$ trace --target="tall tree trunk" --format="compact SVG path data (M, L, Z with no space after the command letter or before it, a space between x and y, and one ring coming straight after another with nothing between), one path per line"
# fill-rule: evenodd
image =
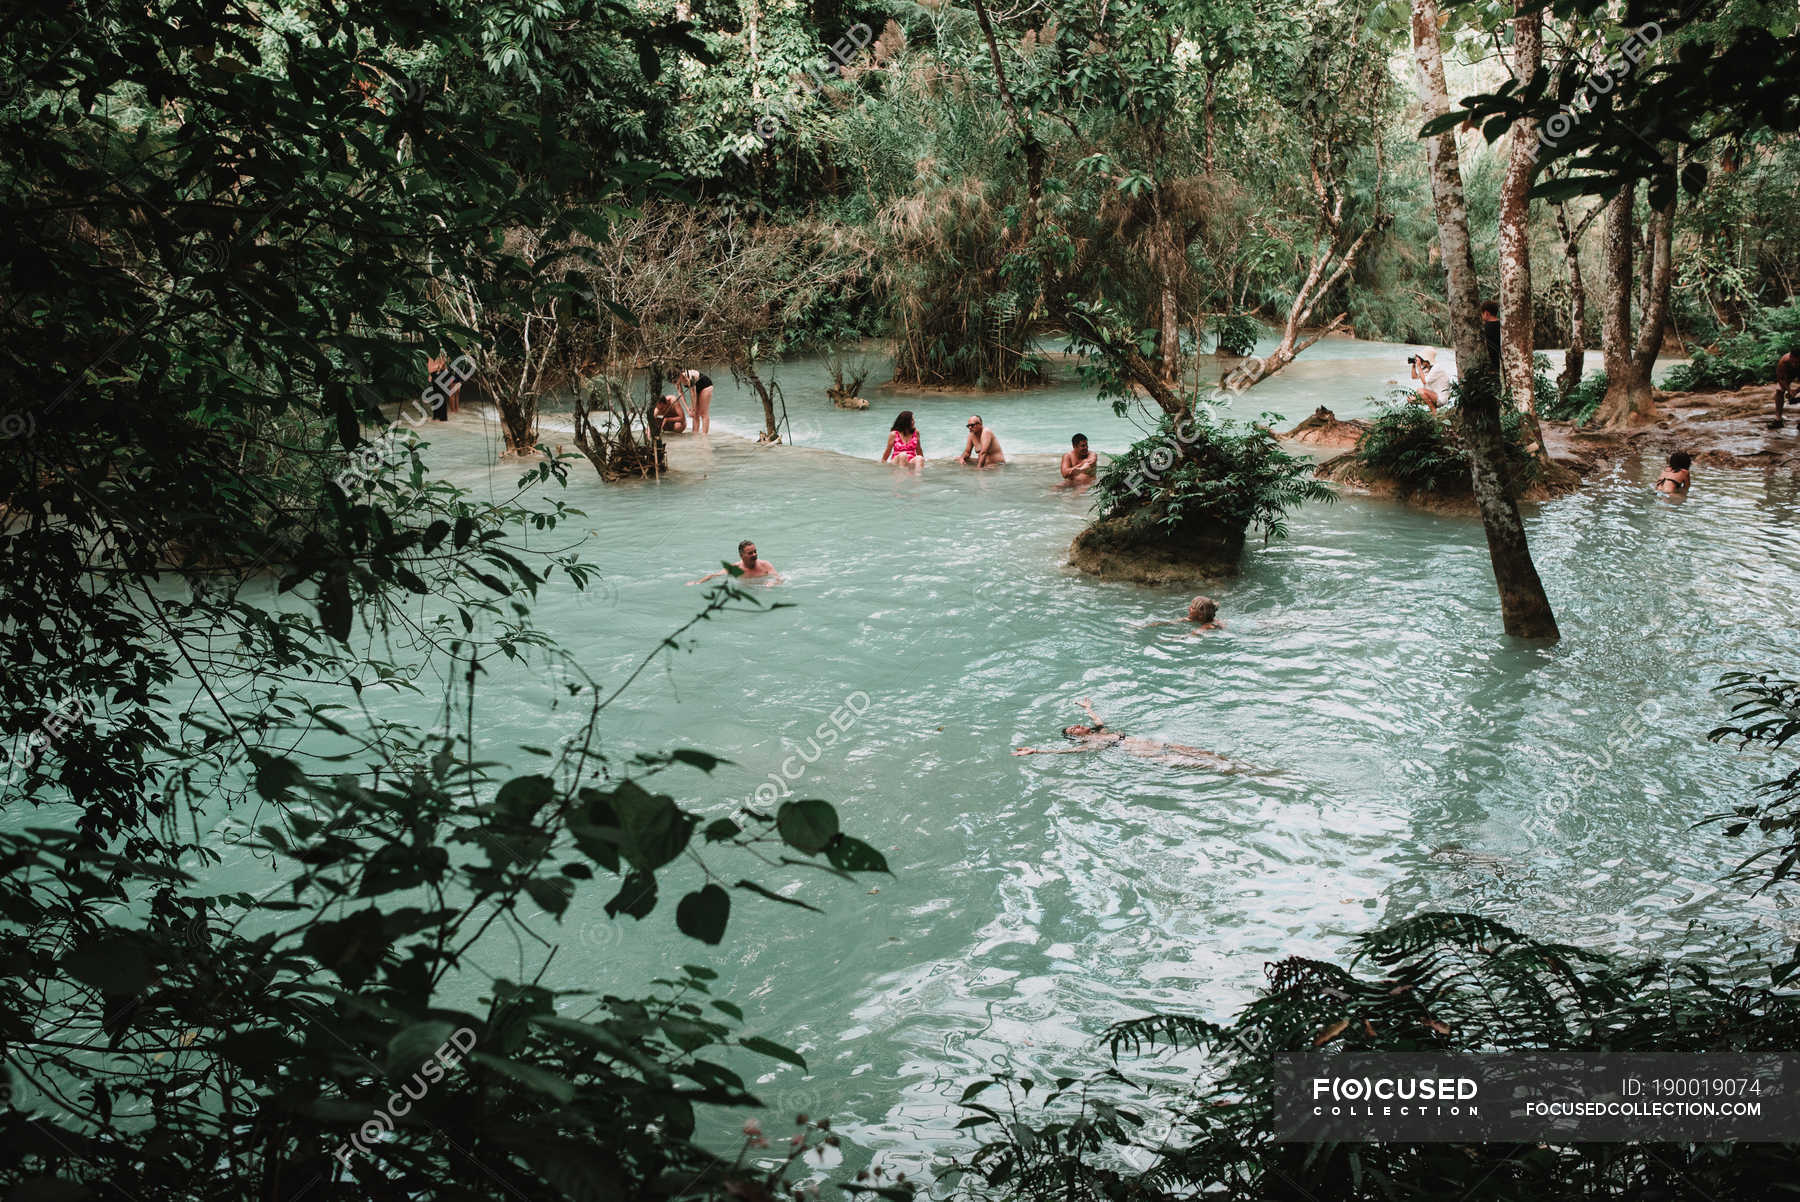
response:
M1672 237L1674 200L1668 205L1652 212L1648 239L1652 260L1647 276L1648 298L1640 326L1633 357L1634 370L1648 392L1655 362L1662 345L1665 328L1669 320L1672 285Z
M1555 208L1557 225L1562 244L1569 286L1569 318L1570 336L1564 364L1557 383L1559 396L1566 396L1579 383L1584 371L1587 333L1585 286L1581 270L1579 251L1580 237L1592 215L1584 219L1579 227L1572 230L1567 219L1565 206L1560 203Z
M1160 283L1160 329L1159 333L1160 369L1164 380L1173 383L1180 379L1181 369L1179 315L1176 291L1171 280L1164 274Z
M1204 126L1203 162L1206 176L1214 175L1216 138L1216 88L1217 70L1207 69L1203 102Z
M1447 131L1425 139L1441 253L1446 272L1450 325L1461 378L1460 404L1463 435L1470 457L1472 487L1487 539L1491 563L1500 596L1504 629L1509 636L1556 639L1560 631L1531 556L1518 507L1503 474L1505 447L1500 424L1498 381L1480 327L1478 292L1460 167L1453 135ZM1411 29L1421 99L1427 121L1449 111L1435 0L1412 0Z
M1158 337L1160 368L1164 380L1171 384L1177 383L1181 376L1180 322L1177 283L1181 276L1181 262L1185 257L1185 246L1180 235L1177 218L1168 211L1169 205L1159 191L1154 203L1153 216L1156 227L1149 241L1157 281L1159 330Z
M1666 322L1672 277L1671 247L1673 202L1652 214L1647 248L1650 261L1641 290L1647 301L1635 338L1632 324L1633 263L1636 232L1634 218L1635 184L1626 184L1608 205L1605 217L1605 288L1603 294L1602 352L1609 386L1592 422L1604 427L1647 425L1657 420L1650 376Z
M1541 465L1548 463L1535 408L1533 372L1535 318L1532 288L1529 192L1537 169L1537 123L1527 117L1512 125L1510 157L1500 196L1499 249L1502 378L1513 403L1524 419L1526 445ZM1513 75L1524 86L1541 67L1541 11L1526 0L1515 0Z
M1635 183L1629 182L1607 203L1603 227L1602 314L1602 347L1603 367L1609 378L1608 401L1615 390L1628 384L1630 373L1632 269L1632 211L1635 199Z

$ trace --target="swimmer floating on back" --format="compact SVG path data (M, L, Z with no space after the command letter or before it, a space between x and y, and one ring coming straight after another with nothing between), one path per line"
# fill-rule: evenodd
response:
M1018 756L1041 754L1069 754L1101 750L1114 745L1130 754L1174 764L1203 766L1230 773L1250 772L1254 770L1225 757L1196 747L1129 736L1109 728L1095 712L1089 699L1081 698L1078 703L1092 721L1092 725L1078 724L1063 728L1062 734L1075 742L1075 746L1049 749L1017 748L1011 754Z

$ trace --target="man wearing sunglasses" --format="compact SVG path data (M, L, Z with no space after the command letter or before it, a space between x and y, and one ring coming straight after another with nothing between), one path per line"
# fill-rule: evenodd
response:
M968 464L973 457L974 466L983 467L1005 463L1002 450L993 432L985 428L981 418L977 415L970 418L967 423L968 437L963 451L956 461L960 464Z

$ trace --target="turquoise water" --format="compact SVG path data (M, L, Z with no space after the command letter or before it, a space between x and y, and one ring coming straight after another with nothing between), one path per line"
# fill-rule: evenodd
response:
M683 801L725 815L789 765L794 795L833 800L850 830L883 850L895 875L846 885L814 872L799 878L824 917L742 898L719 950L680 937L668 905L642 925L604 917L605 887L583 892L567 917L554 975L560 984L627 993L672 962L712 965L754 1030L799 1048L811 1072L749 1060L773 1109L831 1116L857 1161L871 1156L916 1173L952 1138L962 1084L997 1067L1074 1076L1101 1065L1094 1039L1110 1022L1157 1008L1223 1018L1258 989L1266 961L1285 955L1338 955L1351 935L1426 906L1473 908L1539 933L1643 952L1709 946L1719 928L1790 941L1785 898L1746 899L1717 880L1743 849L1691 823L1737 799L1773 766L1702 741L1724 709L1706 690L1728 669L1792 666L1795 597L1800 596L1800 487L1758 474L1701 470L1685 504L1656 498L1640 464L1527 516L1534 548L1565 633L1552 648L1503 639L1479 525L1354 497L1296 513L1289 540L1249 551L1242 577L1214 587L1228 629L1202 636L1145 622L1180 616L1186 592L1095 582L1063 564L1088 502L1057 488L1054 455L1078 427L1105 450L1123 447L1131 427L1073 385L984 399L877 397L868 414L830 409L819 363L780 368L798 446L753 446L756 412L722 377L712 439L677 438L664 480L604 486L579 461L566 498L589 515L571 528L606 579L592 592L550 587L535 614L601 680L616 680L702 605L702 589L685 586L751 537L788 580L765 595L793 608L713 620L641 678L610 715L609 751L702 747L736 761L711 776L682 769ZM1327 344L1239 405L1299 419L1320 403L1349 416L1404 356L1404 347ZM1083 696L1124 732L1212 749L1258 769L1234 776L1122 754L1013 757L1014 746L1055 746ZM981 411L1014 458L1006 468L978 473L940 460L914 475L875 463L893 410L917 410L930 456L953 455L966 412ZM523 670L487 678L481 716L487 751L565 734L551 682ZM438 470L477 491L508 489L518 469L490 466L495 431L472 410L429 433ZM846 703L862 714L833 747L813 750L806 739ZM480 949L486 972L519 975L511 939ZM382 717L433 721L398 704ZM741 1119L719 1118L721 1143Z
M861 394L871 402L867 411L837 410L828 403L825 389L832 383L825 361L808 359L784 364L769 374L783 386L787 411L782 433L789 445L827 449L855 457L879 459L893 418L902 409L913 410L928 458L954 459L963 446L968 416L980 414L1008 453L1062 454L1076 431L1087 434L1096 451L1120 453L1155 423L1141 410L1120 418L1079 381L1073 364L1054 361L1049 384L1019 393L978 396L948 392L922 394L893 389L890 363L876 353L859 356L872 368ZM1324 404L1342 418L1367 418L1395 388L1410 385L1406 357L1419 347L1334 336L1321 341L1282 370L1251 389L1226 396L1220 412L1239 421L1259 420L1270 412L1281 418L1276 428L1287 429ZM714 382L713 431L753 438L764 428L760 404L747 388L738 387L727 368L708 368ZM1206 356L1200 357L1199 387L1211 391L1228 361ZM1272 352L1277 340L1267 336L1255 348L1260 356ZM1561 369L1562 352L1548 351L1552 374ZM1055 357L1064 344L1048 339L1041 348ZM1656 379L1671 365L1683 360L1660 359ZM1597 357L1590 356L1588 371L1598 370Z
M1078 381L1073 365L1055 362L1050 384L1024 392L977 397L953 392L921 395L892 389L890 364L875 353L864 356L874 368L862 391L871 406L867 411L836 410L824 397L831 380L823 360L806 360L784 365L777 374L787 398L788 422L783 434L792 445L829 449L858 457L879 459L894 415L903 408L914 411L927 457L954 459L962 448L967 417L978 413L994 429L1006 453L1063 453L1074 432L1086 433L1097 451L1120 453L1154 423L1142 412L1119 418ZM1223 412L1240 420L1255 420L1265 412L1279 413L1290 426L1324 403L1344 418L1369 416L1377 399L1408 378L1407 346L1333 337L1319 343L1287 367L1253 389L1231 396ZM751 392L736 385L728 370L715 369L714 433L728 432L752 438L764 427L761 408ZM1222 362L1203 355L1200 380L1205 388L1217 383ZM1256 348L1265 355L1276 343L1271 337ZM1052 340L1043 347L1053 354L1062 347Z

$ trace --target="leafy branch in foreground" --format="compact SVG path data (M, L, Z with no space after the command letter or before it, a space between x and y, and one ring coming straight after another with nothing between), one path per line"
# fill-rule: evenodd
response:
M1276 1066L1286 1054L1364 1052L1618 1051L1740 1052L1790 1050L1800 1044L1800 999L1781 987L1800 967L1792 958L1770 965L1766 938L1726 938L1702 957L1630 963L1575 947L1531 938L1499 921L1469 913L1431 912L1360 935L1347 964L1291 957L1267 966L1268 984L1229 1024L1164 1012L1115 1025L1105 1038L1115 1066L1081 1081L1062 1077L1034 1100L1031 1081L1006 1076L972 1082L961 1101L971 1115L961 1125L985 1140L949 1166L964 1196L976 1198L1169 1200L1201 1196L1246 1202L1463 1199L1473 1202L1532 1202L1545 1198L1758 1198L1800 1168L1800 1145L1732 1143L1453 1144L1449 1143L1282 1143L1273 1137ZM1739 699L1734 722L1712 734L1779 749L1800 733L1800 683L1737 673L1720 687ZM1758 826L1783 838L1778 866L1762 869L1770 882L1793 876L1799 771L1760 787L1770 799L1708 821L1733 820L1730 835ZM1119 1061L1159 1053L1168 1059L1129 1077Z
M711 819L653 785L673 770L709 772L722 761L693 749L642 758L622 777L598 747L598 722L610 699L589 682L569 688L588 702L585 725L541 771L496 780L473 746L445 733L379 741L371 763L332 775L308 771L299 757L249 750L250 788L278 814L245 846L278 876L269 890L221 892L185 868L97 848L77 832L38 830L0 835L4 1014L12 1106L0 1115L0 1181L50 1180L133 1196L391 1198L530 1196L700 1197L773 1188L780 1174L715 1155L701 1144L695 1107L757 1105L735 1064L752 1055L806 1067L803 1057L763 1033L741 1031L742 1010L712 993L715 971L697 964L664 973L645 997L554 985L547 975L585 887L611 876L610 920L649 919L669 882L681 883L674 926L708 946L724 942L735 893L811 909L763 876L772 867L816 864L836 876L888 871L880 852L841 830L833 806L813 799ZM743 594L720 589L703 618Z

